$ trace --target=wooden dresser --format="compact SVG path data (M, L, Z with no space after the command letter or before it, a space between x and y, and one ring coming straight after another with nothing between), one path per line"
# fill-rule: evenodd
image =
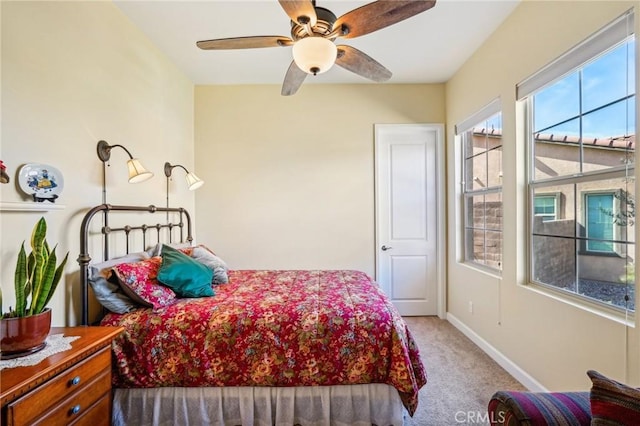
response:
M72 349L52 355L35 366L4 369L0 371L1 424L8 426L37 425L83 425L98 426L111 424L111 342L123 329L115 327L52 327L50 334L58 334L62 333L66 336L81 336L71 344Z

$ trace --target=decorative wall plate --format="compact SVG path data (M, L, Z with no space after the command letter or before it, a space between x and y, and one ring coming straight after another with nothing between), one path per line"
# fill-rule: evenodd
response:
M32 196L34 201L38 202L47 201L54 202L62 191L64 186L64 180L61 172L54 167L49 165L36 163L28 163L21 167L18 174L19 188L27 194Z

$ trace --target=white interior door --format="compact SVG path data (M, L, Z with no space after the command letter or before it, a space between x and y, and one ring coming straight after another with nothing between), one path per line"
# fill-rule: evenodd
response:
M442 185L444 174L444 161L438 158L444 150L443 125L376 125L376 235L377 249L376 264L377 280L402 315L444 315L444 305L439 306L439 294L443 294L444 247L443 242L444 233Z

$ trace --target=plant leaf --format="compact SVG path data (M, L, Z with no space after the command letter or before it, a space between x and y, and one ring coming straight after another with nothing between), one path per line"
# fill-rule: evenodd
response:
M41 217L34 227L32 232L31 239L32 254L34 258L33 270L31 272L30 280L32 294L30 306L28 310L30 315L34 314L35 309L43 289L43 280L46 273L45 267L47 266L49 255L47 250L46 235L47 228L45 218Z
M47 228L45 219L42 216L35 226L32 232L31 241L32 250L35 251L42 250L42 249L46 243L45 240Z
M49 296L56 270L56 265L57 259L54 248L46 260L39 283L35 282L38 288L37 294L34 293L31 303L30 315L39 314L43 310L45 303Z
M67 252L63 260L60 264L55 271L55 275L54 275L50 290L42 308L43 310L47 306L53 295L61 279L64 268L68 258L69 252ZM55 253L55 247L54 250Z
M26 299L28 295L27 290L28 279L27 278L27 259L24 247L24 243L23 241L19 252L14 277L14 282L16 302L16 307L15 311L17 316L24 316L26 308Z
M30 282L32 280L35 266L35 257L33 252L32 252L28 254L27 265L27 278Z
M43 282L46 272L45 268L46 268L48 261L48 257L43 250L31 252L34 256L35 260L35 264L32 277L30 281L31 285L32 295L29 311L29 315L33 314L37 301L40 297L40 295L43 289Z

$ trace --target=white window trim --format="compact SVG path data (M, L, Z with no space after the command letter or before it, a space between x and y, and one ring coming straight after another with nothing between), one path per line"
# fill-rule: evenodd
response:
M459 176L461 176L461 212L462 210L461 224L458 228L462 238L459 239L462 245L461 256L462 263L494 275L500 276L503 268L503 262L500 262L498 269L476 261L468 257L467 236L467 229L473 229L473 226L468 226L467 203L467 199L475 196L492 194L495 193L502 194L502 185L485 188L477 190L467 190L465 179L465 148L466 140L465 133L470 130L479 123L487 120L497 114L502 112L502 108L501 99L498 97L464 120L455 125L455 132L461 144L460 156L461 158L461 167L459 171ZM504 245L504 234L502 231L502 240ZM502 170L500 170L500 176L502 176ZM486 232L486 228L482 229Z
M547 186L552 182L560 181L564 182L566 178L551 178L532 182L534 167L534 159L532 153L533 124L531 118L532 99L531 95L539 89L550 84L626 40L635 33L634 13L631 9L602 29L520 83L516 85L516 100L523 103L525 115L524 128L526 135L526 166L528 192L527 213L527 244L528 250L526 266L526 280L523 284L525 288L551 297L560 301L586 310L595 314L635 327L635 311L628 311L621 307L585 298L550 285L531 280L532 258L533 205L534 189ZM625 176L629 170L626 165L608 170L609 175ZM577 182L590 179L591 172L574 175L572 181ZM636 36L636 74L640 61L640 46ZM640 97L636 85L636 115L640 114ZM636 121L636 133L640 123ZM636 311L640 310L640 306L636 306ZM631 174L635 175L632 167ZM636 76L636 82L640 81Z
M490 102L475 113L459 123L455 125L455 135L461 135L472 128L477 124L488 119L494 115L502 111L502 107L500 98L496 98Z

